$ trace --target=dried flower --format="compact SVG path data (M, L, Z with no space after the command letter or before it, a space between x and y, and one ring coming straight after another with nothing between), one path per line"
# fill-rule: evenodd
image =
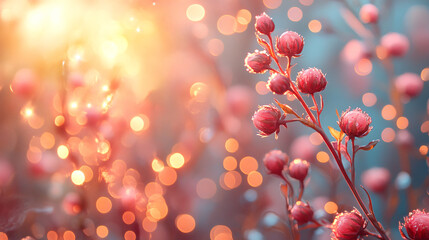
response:
M283 152L279 150L272 150L266 154L263 160L263 162L269 173L272 174L280 175L281 176L283 170L289 159L289 158L286 153Z
M267 84L267 87L274 93L281 95L285 94L289 89L290 91L290 78L277 73L275 73L271 75Z
M417 209L409 213L409 216L404 218L404 222L403 224L399 223L399 229L403 238L405 239L418 240L425 240L429 239L429 214L424 211ZM402 229L404 226L405 228L409 238L406 237Z
M355 208L353 211L349 212L346 211L336 216L332 225L332 238L336 240L355 240L362 235L366 234L365 233L366 222L358 211Z
M409 98L413 98L419 95L421 92L424 86L424 84L421 78L417 74L411 73L404 73L396 78L395 81L395 86L399 93Z
M277 50L279 54L279 55L283 56L292 57L298 57L301 52L302 52L304 44L304 40L302 36L301 36L297 33L293 31L285 31L278 39L277 37L276 46Z
M381 38L381 46L385 48L389 56L400 57L404 56L408 51L409 47L409 41L406 36L403 35L398 33L392 32L394 33L389 33L385 35Z
M306 160L299 159L295 159L290 163L289 168L289 174L291 177L300 181L303 181L306 177L307 176L310 165Z
M296 80L298 89L303 93L312 94L316 92L319 92L325 89L327 82L325 77L321 70L320 70L316 68L309 68L300 72L299 72Z
M280 130L280 126L282 125L286 126L285 119L284 121L285 116L281 114L280 110L277 108L271 105L265 105L261 107L253 114L252 120L256 128L261 132L258 133L262 136L267 136L273 133L277 135Z
M258 16L256 16L256 19L255 28L258 33L261 34L269 35L274 31L275 25L272 19L271 19L265 12Z
M265 51L257 51L257 50L253 53L248 53L247 57L245 59L245 65L247 69L250 73L265 73L266 71L270 69L271 58L270 57Z
M370 190L377 193L381 193L385 191L389 185L390 179L391 178L389 170L388 170L384 168L375 167L370 169L369 169L364 172L363 173L361 177L363 185Z
M364 112L359 108L357 108L353 110L348 109L347 111L342 113L342 115L338 123L342 131L350 138L361 137L365 136L371 131L372 127L368 126L370 125L372 121L370 116Z
M293 219L297 221L299 225L305 224L313 219L313 211L309 204L304 203L298 200L291 210L291 215Z
M365 23L376 23L378 20L379 13L378 9L375 5L371 4L366 4L362 6L359 13L360 19Z

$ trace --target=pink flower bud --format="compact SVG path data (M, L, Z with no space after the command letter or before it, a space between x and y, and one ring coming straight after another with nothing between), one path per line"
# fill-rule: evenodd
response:
M425 210L422 211L417 209L409 213L409 216L404 218L404 224L400 223L399 228L400 232L404 239L419 240L425 240L429 239L429 214L424 211ZM403 233L402 229L405 225L405 228L409 238L406 238L404 233Z
M282 175L282 172L289 159L289 158L286 154L279 150L272 150L266 154L263 160L263 162L265 166L270 174Z
M361 137L365 136L371 131L372 127L368 126L372 123L371 117L360 109L361 108L357 108L353 110L348 109L346 112L343 112L341 117L338 123L342 131L350 138Z
M376 23L378 20L379 13L378 9L375 5L371 4L366 4L362 6L359 13L360 17L361 20L365 23Z
M291 210L291 215L293 219L297 221L299 225L305 224L313 219L313 211L309 204L304 203L298 200Z
M391 176L389 171L388 170L384 168L374 167L363 172L361 177L363 185L370 190L377 193L381 193L385 191L388 187L390 180Z
M363 235L366 225L365 221L359 212L355 208L351 213L346 211L336 216L332 225L332 235L333 239L342 240L356 240L359 236Z
M258 133L262 136L267 136L273 133L279 134L278 133L280 130L280 126L282 125L286 126L285 119L284 121L285 116L282 116L282 115L279 109L271 105L265 105L261 107L259 107L259 108L254 114L252 118L253 123L256 128L261 132Z
M282 95L286 93L286 91L290 90L290 78L277 73L275 73L271 75L267 84L267 86L272 92L277 94Z
M272 19L264 12L264 13L258 16L256 16L256 19L255 28L258 33L261 34L269 35L270 34L274 31L275 25Z
M289 168L289 174L291 177L300 181L303 181L306 177L307 176L310 165L307 161L299 159L295 159L290 163Z
M16 73L13 79L10 87L13 93L25 97L30 97L35 92L37 85L36 80L37 82L36 77L33 71L29 69L22 69L17 72Z
M247 69L250 73L264 73L268 70L270 69L271 58L270 57L265 51L261 51L261 52L256 50L254 53L248 53L247 57L245 59L245 65Z
M75 88L84 86L85 82L84 83L84 78L82 74L77 72L73 72L69 74L67 80L68 78L68 82L72 88Z
M299 72L296 80L298 89L303 93L312 94L316 92L319 92L325 89L327 82L325 77L323 73L319 69L315 68L309 68L300 72Z
M294 139L290 146L289 152L291 156L293 159L298 158L305 159L310 162L314 161L316 157L317 149L311 142L309 139L309 136L305 135L294 138Z
M83 210L84 204L84 202L81 196L78 194L74 192L71 192L67 194L63 200L62 205L65 212L70 215L75 215L79 213Z
M396 135L395 139L395 143L397 146L406 150L410 150L413 146L414 142L414 138L412 134L407 130L399 130Z
M408 52L409 46L409 41L406 36L403 35L398 33L392 32L394 33L389 33L385 35L381 38L381 46L385 48L390 56L398 57L402 57L403 56Z
M301 52L302 52L304 44L304 40L302 36L301 36L297 33L293 31L285 31L278 39L277 37L276 46L277 50L279 54L279 55L283 56L292 57L298 57Z
M424 86L424 84L422 80L417 74L411 73L404 73L396 78L395 81L395 86L399 93L409 98L413 98L419 95L421 92Z
M226 97L227 106L231 113L237 116L245 116L249 114L252 107L253 107L255 99L256 98L255 93L250 87L243 85L237 85L227 88Z

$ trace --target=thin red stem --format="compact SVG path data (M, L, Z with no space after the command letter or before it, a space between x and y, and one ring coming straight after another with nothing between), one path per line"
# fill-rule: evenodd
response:
M318 126L321 127L320 117L321 109L320 111L316 100L315 99L314 94L311 94L312 99L315 107L316 107L317 117L318 122Z
M375 218L368 210L362 199L348 176L346 171L337 153L326 134L323 130L322 128L316 126L315 129L322 137L326 145L330 151L334 158L339 168L341 173L346 181L347 184L352 193L357 201L360 207L371 223L380 234L381 236L380 240L381 239L386 240L390 240L390 239L387 235L383 229L378 223L378 222Z
M299 195L297 201L300 201L302 198L304 190L304 185L303 181L299 181L300 190L299 191Z
M352 150L351 167L351 178L353 186L355 186L355 153L356 155L355 146L355 138L351 138L352 146Z

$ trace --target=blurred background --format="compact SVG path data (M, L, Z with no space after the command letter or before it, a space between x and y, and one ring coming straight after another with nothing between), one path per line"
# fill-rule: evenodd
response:
M328 84L324 93L325 106L321 125L337 127L336 108L340 113L350 107L360 107L372 117L374 129L368 136L357 141L361 146L374 139L381 140L374 150L357 154L357 177L371 167L384 167L390 171L390 187L381 194L371 193L376 214L395 240L399 239L398 224L411 210L428 208L429 87L425 84L419 96L409 99L399 97L390 87L396 77L405 73L415 73L423 82L429 80L429 4L426 0L399 1L329 0L199 0L154 1L136 0L112 1L90 0L0 0L0 239L127 239L225 239L287 239L285 202L280 190L280 179L267 174L262 162L265 152L279 148L292 158L304 158L312 164L303 199L311 203L316 217L332 221L336 213L357 206L319 136L303 126L292 123L281 129L278 140L272 136L260 138L250 118L259 105L274 103L273 97L299 109L297 101L287 96L274 96L265 86L270 74L256 75L247 73L243 63L247 53L261 48L257 45L254 28L255 16L265 12L272 17L276 25L274 36L288 30L296 31L306 39L302 57L294 59L293 77L302 69L315 66L325 72ZM406 36L410 44L408 52L402 58L388 58L380 45L381 36L395 31ZM359 18L360 6L371 1L380 11L378 24L365 24ZM330 230L322 228L303 230L303 239L330 239Z

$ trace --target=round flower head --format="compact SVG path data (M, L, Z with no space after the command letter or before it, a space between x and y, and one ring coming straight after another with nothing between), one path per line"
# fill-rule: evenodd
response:
M276 46L277 50L280 56L294 57L298 57L301 52L302 52L304 44L304 40L302 36L301 36L297 33L293 31L285 31L278 39L277 37Z
M309 204L304 203L298 200L291 210L291 215L293 219L297 221L299 225L305 224L313 219L313 211Z
M275 73L271 75L267 84L268 89L270 89L273 93L281 95L285 94L289 89L290 91L290 78L277 73Z
M378 20L379 13L378 9L375 5L371 4L366 4L362 6L359 13L360 17L361 20L365 23L376 23Z
M372 127L368 126L372 123L371 117L360 109L361 108L357 108L353 110L348 109L347 111L342 113L341 117L338 123L342 131L350 138L361 137L365 136L371 131Z
M283 170L289 159L289 158L286 154L279 150L272 150L266 154L263 160L263 162L269 173L272 174L280 175L281 176Z
M339 240L356 240L360 235L365 235L365 231L366 223L360 213L355 209L353 211L349 212L346 211L336 216L332 225L332 239Z
M259 107L259 108L254 114L252 118L253 123L258 130L259 130L259 134L262 136L267 136L272 134L273 133L277 135L280 130L280 126L282 125L286 126L285 119L284 121L285 116L281 114L280 110L277 108L271 105L265 105L261 107Z
M381 38L381 46L385 48L388 54L388 55L396 57L401 57L405 55L408 51L409 47L409 41L406 36L403 35L398 33L392 32L394 33L389 33L385 35Z
M395 86L399 93L404 96L408 98L413 98L419 95L421 92L424 86L424 84L421 78L417 74L413 73L404 73L396 78L395 81Z
M289 174L291 177L300 181L303 181L306 177L307 176L310 165L307 161L299 159L296 159L292 161L289 166Z
M375 167L367 170L363 173L361 177L363 185L370 190L377 193L381 193L385 191L389 185L390 179L390 173L387 169Z
M261 34L269 35L270 34L274 31L275 25L272 19L264 12L264 13L258 16L256 16L256 19L255 28L258 33Z
M271 59L269 55L264 51L256 51L253 53L248 53L247 57L245 59L245 65L247 69L250 73L265 73L266 71L270 69Z
M399 229L401 234L404 239L419 240L425 240L429 239L429 214L424 211L425 210L422 211L417 209L409 213L409 216L404 218L404 223L399 225ZM406 237L404 231L403 233L403 228L404 226L408 235L408 238Z
M319 92L325 89L327 82L325 77L323 73L319 69L315 68L309 68L300 72L299 72L296 80L298 89L303 93L312 94L316 93L314 92Z

